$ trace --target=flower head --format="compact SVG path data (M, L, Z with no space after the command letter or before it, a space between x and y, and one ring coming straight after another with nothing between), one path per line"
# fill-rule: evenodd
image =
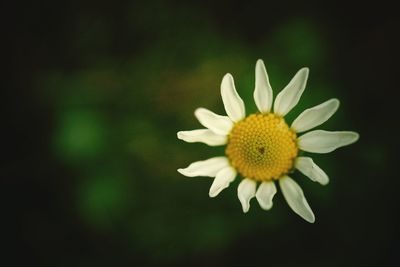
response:
M255 196L262 209L268 210L273 206L272 200L277 190L274 182L278 182L285 199L292 210L308 222L315 222L315 217L299 185L287 175L296 169L312 180L324 185L328 183L329 179L327 175L311 158L298 155L299 150L315 153L329 153L340 147L348 145L358 140L359 136L356 132L344 131L331 131L315 130L299 136L297 135L320 125L326 121L335 113L339 106L339 100L331 99L321 104L303 111L293 122L290 127L283 118L298 102L305 88L309 71L307 67L299 70L289 83L276 97L272 112L273 93L263 61L259 60L256 62L254 100L260 112L246 117L244 103L235 89L233 77L229 74L224 75L221 85L221 94L227 116L218 115L204 108L198 108L195 112L195 116L205 128L189 131L181 131L177 133L178 138L188 142L201 142L211 146L226 145L225 156L194 162L187 167L177 170L182 174L189 177L200 176L215 177L209 192L209 197L215 197L233 181L238 173L243 178L238 187L238 196L244 213L250 209L250 200Z

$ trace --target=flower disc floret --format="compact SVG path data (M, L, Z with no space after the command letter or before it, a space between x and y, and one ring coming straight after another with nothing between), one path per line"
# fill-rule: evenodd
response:
M283 118L272 113L266 114L254 114L235 124L228 137L228 141L226 153L233 167L244 177L259 181L264 181L277 180L283 175L289 172L293 167L294 161L298 153L298 149L296 143L296 133L290 129Z

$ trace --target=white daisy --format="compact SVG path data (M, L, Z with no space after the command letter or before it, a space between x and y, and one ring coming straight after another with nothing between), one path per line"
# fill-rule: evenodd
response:
M200 176L215 177L209 192L209 197L215 197L233 181L239 173L243 178L238 187L238 196L244 213L248 212L250 205L250 200L255 196L262 209L269 210L273 206L272 199L277 191L275 183L277 181L288 204L294 212L310 223L315 222L315 217L299 185L287 175L296 169L314 181L326 186L329 180L327 174L309 157L298 156L299 150L315 153L329 153L340 147L351 144L358 140L359 136L356 132L346 131L332 131L314 130L298 137L297 134L307 131L327 121L338 109L339 103L338 99L331 99L321 104L303 111L293 122L290 128L283 118L298 102L306 86L309 70L305 68L300 69L285 88L277 95L272 112L273 93L263 61L258 59L255 70L255 82L254 99L260 113L252 114L246 117L244 103L236 91L233 78L229 73L224 76L221 85L221 94L227 116L218 115L204 108L198 108L195 112L195 116L206 129L200 129L189 131L181 131L177 133L178 138L187 142L201 142L211 146L226 145L225 156L211 158L203 161L194 162L187 167L177 170L182 174L189 177Z

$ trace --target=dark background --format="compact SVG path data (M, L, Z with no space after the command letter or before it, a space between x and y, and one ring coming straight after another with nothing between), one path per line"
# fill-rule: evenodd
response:
M27 261L32 266L247 266L254 265L277 266L399 266L398 199L399 183L397 169L398 154L399 22L397 9L382 2L355 4L335 2L313 3L268 1L237 3L227 1L209 2L163 1L37 1L2 3L3 84L2 89L3 158L1 168L2 222L3 266L16 266ZM273 209L266 213L253 201L250 213L243 215L236 194L237 181L214 200L207 197L211 179L182 177L176 170L194 161L221 154L223 150L196 144L186 144L176 139L176 131L200 127L192 115L196 107L203 106L223 114L222 102L219 97L219 84L226 71L233 74L239 92L245 101L248 112L255 111L252 95L255 63L258 58L264 59L276 95L300 67L307 66L311 69L309 82L300 104L289 116L288 122L303 110L335 96L341 100L341 107L333 119L321 128L331 130L353 130L360 133L360 140L355 144L326 155L317 155L313 158L330 175L331 183L324 188L297 174L293 176L301 185L316 215L316 224L309 224L290 211L279 192L276 196Z

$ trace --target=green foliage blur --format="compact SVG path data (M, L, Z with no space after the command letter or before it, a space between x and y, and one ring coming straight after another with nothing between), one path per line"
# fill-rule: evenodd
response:
M11 165L7 173L18 173L30 182L18 182L20 200L9 208L18 220L18 232L14 246L18 250L24 250L40 266L228 266L258 264L288 266L361 266L390 263L398 246L397 223L387 195L378 196L384 189L380 182L387 179L391 147L385 131L372 135L369 122L382 117L381 111L371 111L371 104L383 97L373 94L375 87L389 88L390 80L378 81L369 65L392 64L372 54L367 59L364 52L376 47L375 36L383 35L393 26L391 16L372 27L368 26L368 16L360 16L366 23L354 24L350 12L337 21L338 9L297 7L288 11L277 3L251 4L243 6L225 1L213 4L188 3L177 1L94 3L73 1L49 8L49 3L29 6L33 12L22 13L18 47L28 55L16 57L18 71L28 77L27 81L13 80L16 86L29 88L22 103L32 110L31 115L23 115L27 120L31 119L19 136L31 132L38 142L20 138L33 152L22 158L24 166ZM325 155L312 155L314 159L330 176L331 182L324 187L312 182L297 172L291 176L301 185L316 215L316 224L308 224L290 210L279 191L275 197L273 210L266 212L253 199L249 214L243 214L236 194L240 176L214 200L207 197L212 178L182 176L176 170L195 161L224 154L223 147L214 148L201 144L188 144L176 139L176 131L200 128L192 112L198 107L205 107L220 114L224 113L219 87L224 74L228 72L233 75L239 93L245 102L247 115L256 111L253 96L255 63L258 58L264 59L275 96L287 84L299 68L306 66L310 68L309 82L299 104L287 117L288 124L303 110L333 98L339 98L342 104L334 117L319 128L327 130L355 130L362 136L357 143ZM29 30L38 31L37 36L28 34Z

